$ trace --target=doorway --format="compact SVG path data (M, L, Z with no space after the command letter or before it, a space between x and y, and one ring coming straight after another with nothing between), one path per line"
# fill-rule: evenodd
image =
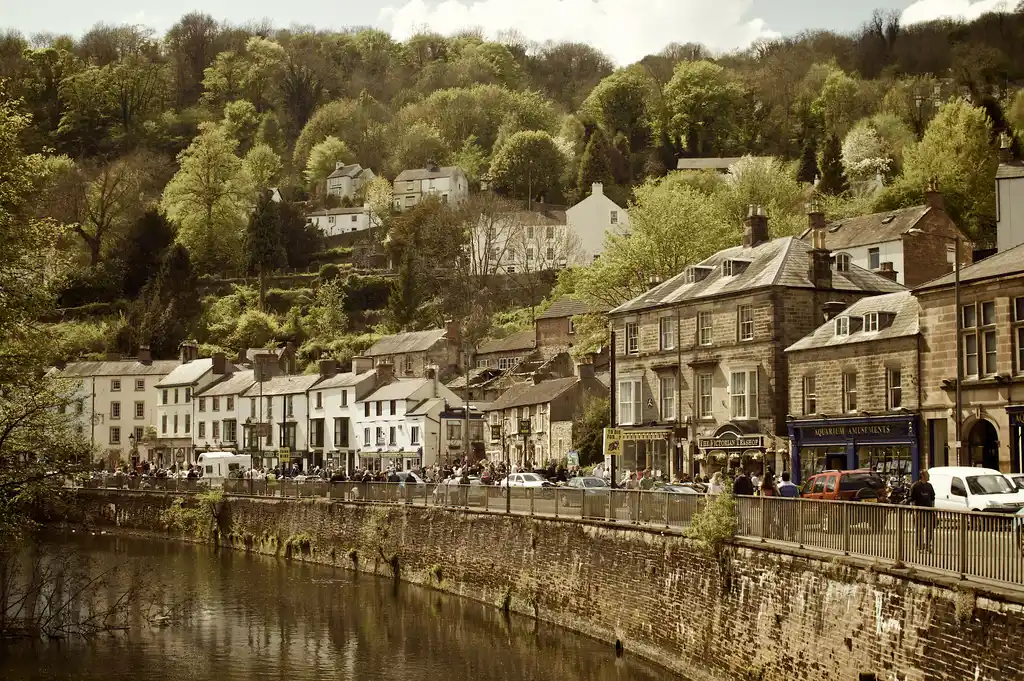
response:
M991 469L999 470L999 449L998 434L994 426L987 420L981 419L973 425L968 436L969 466L980 466Z

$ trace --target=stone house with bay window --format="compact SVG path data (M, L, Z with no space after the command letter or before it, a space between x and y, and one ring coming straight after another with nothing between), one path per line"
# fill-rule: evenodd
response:
M788 467L786 419L789 387L785 349L818 327L828 310L842 309L863 297L903 290L894 280L852 265L837 268L824 244L825 222L823 214L813 211L808 219L815 238L809 243L793 237L769 239L767 217L761 208L752 208L746 220L742 245L718 252L609 312L617 364L612 379L616 424L624 431L620 470L657 469L668 475L684 472L706 474L729 465L758 471L766 462L777 470Z

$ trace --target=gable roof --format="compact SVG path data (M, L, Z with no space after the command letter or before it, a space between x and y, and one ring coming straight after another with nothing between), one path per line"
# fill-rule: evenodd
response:
M446 329L430 329L424 331L408 332L382 337L363 354L369 357L386 356L405 353L426 351L439 341L446 338Z
M542 313L536 316L536 320L566 318L591 312L603 312L607 309L594 309L586 303L569 295L565 295L557 299Z
M225 376L194 395L194 397L241 395L253 385L255 381L253 370L243 370Z
M327 176L327 179L333 179L343 177L356 177L364 170L360 164L348 164L335 169L331 174Z
M1024 177L1024 162L1020 161L1013 161L1009 163L1000 163L997 169L996 179L1012 179Z
M678 158L676 170L704 170L708 169L719 170L728 170L744 157L706 157L702 158Z
M477 350L476 355L480 355L519 350L533 350L536 346L536 336L534 330L524 330L512 334L502 339L488 341L482 344Z
M544 404L550 402L574 386L580 381L576 376L558 379L548 380L536 384L531 381L513 385L491 404L489 410L496 411L517 407Z
M358 402L382 401L408 399L417 391L429 383L433 379L419 378L407 379L403 378L382 386Z
M961 284L1015 274L1024 273L1024 243L990 256L960 269L960 280ZM955 285L956 272L953 272L934 279L915 288L915 292Z
M895 314L892 324L873 333L862 330L852 331L848 336L836 336L834 320L829 321L820 326L813 332L786 349L787 352L819 348L850 345L896 338L916 336L920 330L919 316L920 308L917 300L909 290L864 298L856 302L837 316L864 316L872 312L886 312Z
M86 377L167 375L180 365L179 360L156 360L149 363L142 363L134 360L96 361L81 361L68 363L60 373L64 377Z
M341 207L317 210L306 214L307 217L336 216L337 215L353 215L366 213L366 208L363 206L359 207Z
M405 181L413 181L427 179L448 178L463 172L459 167L451 166L449 167L410 169L403 170L395 179L395 183Z
M321 379L320 374L308 374L310 375L287 376L277 376L264 381L261 386L258 382L253 384L244 394L245 397L270 396L295 394L304 393Z
M414 406L411 410L406 413L407 416L419 416L428 414L434 409L439 407L443 409L446 401L442 398L426 398Z
M771 240L753 247L737 246L719 251L696 265L707 267L710 271L703 280L688 284L685 270L663 283L612 310L611 314L631 312L650 308L748 292L753 289L775 286L793 288L814 288L809 276L811 245L794 237L786 237ZM851 265L848 271L832 271L832 290L887 293L905 290L901 285L873 272ZM749 263L739 275L723 276L721 263L727 260L739 260Z
M825 247L833 251L837 251L849 248L900 240L906 231L912 228L929 213L931 207L926 204L907 208L858 216L831 222L826 229ZM812 229L808 228L801 235L801 240L810 241Z
M355 374L354 372L340 373L332 377L326 379L316 386L319 389L326 390L335 388L356 386L359 382L375 375L375 371L371 370L360 374Z
M155 387L184 386L191 385L200 379L204 375L212 370L213 358L200 358L187 363L180 365L157 383ZM233 373L237 368L230 362L226 362L226 373Z

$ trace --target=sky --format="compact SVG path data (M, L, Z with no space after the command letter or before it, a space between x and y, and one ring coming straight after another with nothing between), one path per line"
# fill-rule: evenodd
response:
M279 28L297 24L333 29L356 25L382 28L401 40L426 27L445 34L468 28L482 28L488 36L512 28L530 40L569 40L585 42L602 50L619 64L629 64L671 43L700 42L719 52L745 47L758 38L792 34L806 29L854 30L867 20L875 8L899 10L905 24L940 18L975 18L984 12L1013 9L1017 0L762 0L301 0L289 3L276 0L193 0L194 8L235 23L268 17ZM27 35L41 32L81 34L96 23L141 23L163 32L192 7L185 3L170 3L165 0L101 0L95 3L78 0L0 0L0 27L17 29Z

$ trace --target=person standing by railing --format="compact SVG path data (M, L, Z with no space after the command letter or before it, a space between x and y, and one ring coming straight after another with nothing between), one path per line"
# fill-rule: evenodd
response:
M931 551L933 539L935 520L935 515L933 511L915 511L915 533L918 550ZM911 502L915 507L934 508L935 502L935 491L929 480L929 474L927 470L922 470L918 480L910 487L910 494Z

